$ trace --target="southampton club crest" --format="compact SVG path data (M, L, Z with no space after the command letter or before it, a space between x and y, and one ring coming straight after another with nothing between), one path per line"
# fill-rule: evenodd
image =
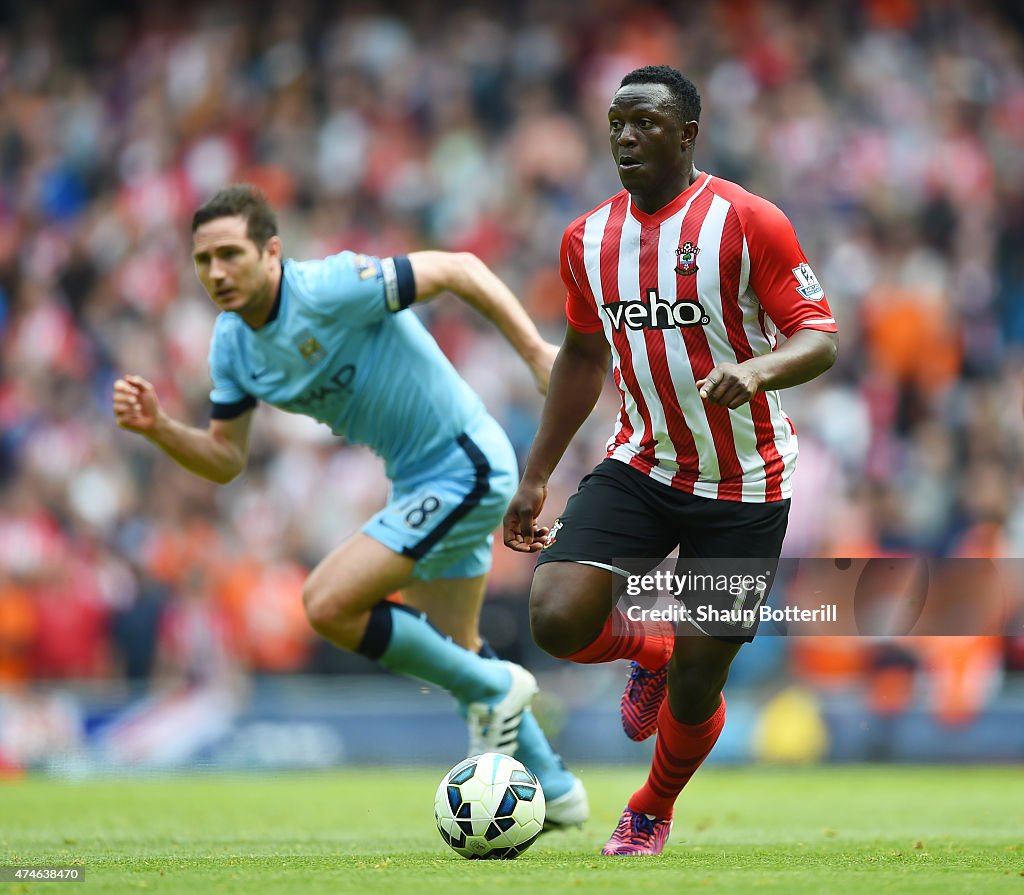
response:
M563 526L560 518L555 520L542 546L542 549L547 549L553 545L557 539L556 537L557 533Z
M676 273L683 276L690 276L695 274L699 270L696 259L700 251L699 247L688 240L677 249L677 264L675 268Z

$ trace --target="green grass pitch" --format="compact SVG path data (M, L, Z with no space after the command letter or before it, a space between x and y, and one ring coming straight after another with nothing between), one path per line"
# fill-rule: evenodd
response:
M870 893L1016 893L1024 895L1024 772L1020 767L894 767L704 769L688 787L678 806L676 825L664 856L642 859L607 859L598 854L628 795L645 775L644 767L583 769L592 804L592 818L583 830L545 834L524 856L513 862L469 862L458 857L440 840L432 821L432 797L443 771L365 768L315 774L272 776L202 776L68 782L33 777L0 785L0 865L82 865L87 878L81 883L0 883L0 892L153 893L414 893L442 892L591 893L653 892L694 893Z

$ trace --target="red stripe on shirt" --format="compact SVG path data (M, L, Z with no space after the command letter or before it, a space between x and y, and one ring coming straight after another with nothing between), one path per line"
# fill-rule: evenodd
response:
M741 223L734 207L729 207L724 224L719 259L720 290L723 316L730 344L739 364L753 357L753 352L743 326L743 316L738 301L739 286L743 252L743 235ZM780 500L784 463L775 444L775 435L767 396L759 391L750 401L750 409L757 442L757 450L765 464L766 488L766 501ZM742 495L742 481L728 483L728 491L724 493L720 484L720 496L739 500Z
M698 456L693 434L686 422L669 368L666 347L666 338L675 338L678 329L672 328L664 330L645 329L644 334L651 374L666 419L667 431L680 466L677 486L692 493L697 476L697 468L683 472L682 460ZM648 301L648 290L658 288L659 254L661 250L675 253L676 245L661 247L662 228L641 230L640 253L640 295L643 301Z
M719 468L719 497L725 498L729 490L729 480L742 477L742 470L736 452L733 432L728 408L703 402L703 408L707 418L717 456ZM683 339L694 378L697 382L706 377L715 366L704 327L681 327ZM714 194L709 190L705 190L694 201L683 220L680 237L680 245L688 241L698 246L701 227L714 199ZM678 276L679 299L698 302L697 276ZM692 460L694 472L699 471L699 458L695 453Z
M630 465L648 474L653 465L654 438L650 413L633 368L633 357L626 332L612 328L613 344L618 355L621 383L629 392L636 405L644 427L639 452L630 459ZM614 200L603 232L600 253L600 274L603 300L606 305L613 297L617 300L624 298L618 295L620 246L623 225L628 207L628 198L625 193ZM619 433L609 453L613 452L615 447L630 441L636 429L630 419L628 429L624 427Z

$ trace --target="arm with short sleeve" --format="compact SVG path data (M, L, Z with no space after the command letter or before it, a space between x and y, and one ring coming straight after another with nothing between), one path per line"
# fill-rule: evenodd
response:
M765 200L748 194L745 201L736 204L748 249L750 262L749 284L762 307L787 340L774 350L745 360L740 364L720 363L695 384L703 400L734 409L746 404L756 393L795 386L816 378L832 366L837 355L837 327L823 290L809 266L790 222L778 208Z
M567 326L565 336L554 366L539 428L530 452L523 479L545 484L576 433L598 401L608 372L610 350L593 300L589 295L589 289L575 276L571 259L573 252L582 262L582 246L576 226L572 224L563 237L561 251L561 273L567 292Z
M412 266L416 302L425 302L446 291L454 294L493 324L528 366L540 391L546 392L557 347L545 341L527 312L511 290L484 261L472 253L429 250L412 253L407 257Z
M782 211L766 200L752 197L753 201L744 209L739 209L750 260L750 285L764 310L782 333L789 337L801 329L812 329L833 333L837 332L837 326L823 289L811 269L791 223Z

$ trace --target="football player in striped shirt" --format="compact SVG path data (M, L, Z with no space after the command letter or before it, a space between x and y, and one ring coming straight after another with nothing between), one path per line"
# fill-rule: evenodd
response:
M516 664L496 661L478 635L478 621L491 559L492 537L515 485L517 461L509 439L408 307L449 289L493 322L528 364L542 392L546 388L555 347L544 341L515 297L484 263L471 254L426 251L384 259L346 252L311 261L284 260L274 212L260 192L245 184L224 189L195 212L192 224L193 261L200 281L219 310L210 349L212 417L206 429L189 426L164 413L152 384L138 376L125 376L114 383L113 406L119 426L145 436L183 467L214 482L227 483L245 470L253 412L259 401L318 420L351 443L366 445L384 459L393 490L388 505L320 562L307 579L302 599L312 628L339 647L361 653L397 673L424 680L451 691L469 725L469 754L490 751L512 753L538 776L548 797L548 825L576 825L587 819L587 797L581 782L555 756L529 708L537 686L532 674ZM385 599L398 591L402 604Z
M725 721L724 682L741 644L752 640L763 589L751 588L735 621L640 624L615 607L629 574L655 566L678 547L680 561L777 562L786 528L797 445L795 429L782 407L778 390L809 381L830 368L837 354L836 325L825 296L784 213L768 201L693 166L701 103L693 83L668 66L649 66L626 74L608 109L609 145L624 189L570 224L561 245L561 273L567 292L567 332L554 366L541 422L520 486L505 517L505 544L518 551L540 553L531 595L532 633L549 653L584 664L630 658L633 671L620 705L624 730L637 741L658 733L650 777L630 799L604 855L658 855L668 837L677 796L714 746ZM584 480L551 529L538 525L550 476L579 427L594 408L609 370L622 401L602 461ZM683 602L697 619L696 595L683 594Z

